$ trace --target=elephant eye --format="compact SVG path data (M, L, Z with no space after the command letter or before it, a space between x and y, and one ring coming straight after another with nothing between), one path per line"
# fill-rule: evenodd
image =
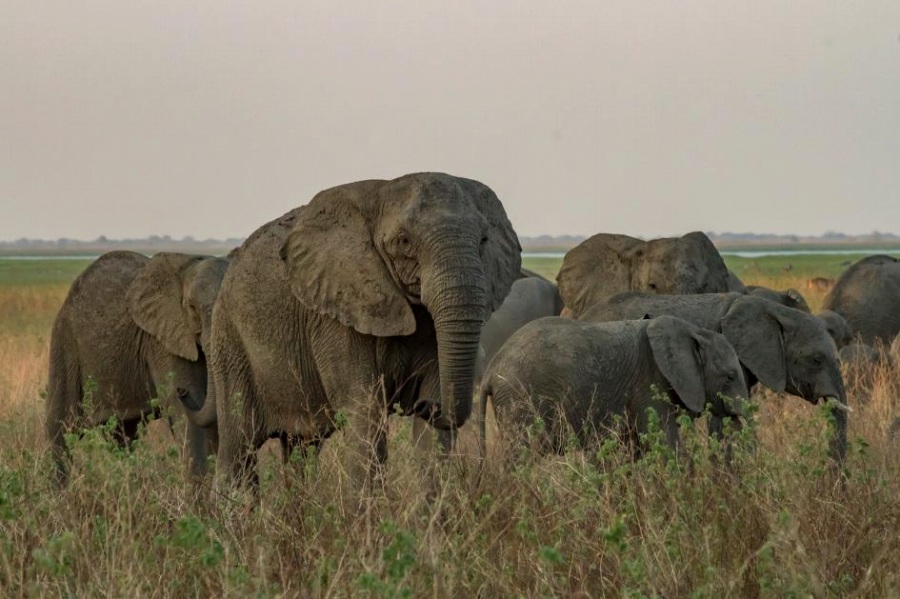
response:
M404 248L408 247L410 242L407 235L404 231L400 231L396 237L396 241L398 245Z
M480 245L483 246L488 242L488 238L487 236L483 236L480 241Z

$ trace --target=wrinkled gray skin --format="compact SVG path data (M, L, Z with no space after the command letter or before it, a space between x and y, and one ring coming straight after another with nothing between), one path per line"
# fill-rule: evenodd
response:
M158 397L164 407L178 403L173 396L200 403L205 400L207 380L205 350L208 346L212 308L228 263L225 259L172 253L160 253L151 258L132 252L117 251L104 254L76 278L55 320L51 338L49 380L46 408L46 427L60 483L65 481L68 469L64 439L64 432L101 423L114 416L119 420L124 440L132 437L141 418L155 411L149 401ZM192 474L205 472L208 431L187 422L186 455ZM84 399L86 384L91 393L89 400Z
M814 315L824 323L829 334L835 342L836 346L839 350L848 345L853 341L852 333L846 320L839 314L830 310L823 310Z
M880 343L888 346L900 331L900 261L887 255L873 255L865 258L850 266L838 279L824 299L823 308L837 312L847 320L854 337L860 335L863 343L874 346Z
M563 307L562 301L556 285L546 279L535 277L530 277L517 280L512 286L510 292L499 309L494 312L481 330L481 349L476 369L476 387L479 386L485 367L513 333L526 324L536 319L548 316L558 316Z
M370 482L386 458L385 418L396 411L422 416L438 429L454 429L465 422L471 411L474 373L481 327L490 313L501 304L519 273L521 247L497 196L480 182L437 173L420 173L389 181L375 180L352 183L320 192L307 204L260 228L243 244L225 278L215 309L211 364L215 387L202 410L191 415L199 425L219 424L218 472L232 481L256 481L256 450L270 437L286 437L298 444L317 443L336 431L336 415L341 412L352 453L347 459L348 470L357 484ZM427 400L439 396L440 404Z
M726 291L730 292L734 292L743 294L747 294L747 288L740 279L734 272L729 269L728 272L728 283Z
M547 316L557 316L563 307L556 285L530 271L522 268L522 273L529 275L514 282L509 293L502 304L482 327L478 358L476 365L474 388L479 389L485 367L510 336L517 330L529 322ZM413 439L432 442L421 437L426 433L422 419L414 419ZM445 451L451 449L453 442L452 435L441 431L439 435L441 444Z
M546 437L541 439L544 450L563 452L569 426L583 445L613 427L615 415L624 417L626 437L636 444L638 435L648 431L648 408L657 411L671 447L678 444L677 417L683 409L695 418L708 406L714 418L741 417L748 392L736 353L722 335L701 329L681 319L663 316L652 320L636 320L606 323L592 323L553 317L539 319L524 326L511 337L487 367L481 391L482 412L486 409L487 398L491 398L500 428L505 432L521 433L539 417L543 420ZM482 451L484 447L484 417L482 413L480 434ZM661 400L652 387L666 398ZM722 400L723 395L735 401Z
M784 291L776 291L766 287L750 285L746 287L748 294L775 302L790 308L801 310L810 314L811 311L806 301L803 297L797 290L790 288Z
M752 387L757 381L776 392L786 392L814 403L831 397L833 403L831 412L836 424L835 433L831 442L830 455L841 463L846 453L847 399L836 349L822 321L811 315L758 297L733 293L685 296L626 293L611 298L595 306L582 316L582 320L600 322L632 319L648 315L652 317L665 314L682 318L700 327L722 333L733 346L743 367L748 386Z
M621 292L634 291L662 294L686 294L724 292L729 290L729 273L720 255L708 237L701 232L692 232L681 237L656 239L646 242L626 235L610 234L596 234L567 252L556 280L566 308L566 316L576 318L598 301Z

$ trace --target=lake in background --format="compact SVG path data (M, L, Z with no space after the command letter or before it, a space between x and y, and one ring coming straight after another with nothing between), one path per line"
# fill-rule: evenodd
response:
M877 248L871 249L857 248L855 249L795 249L737 250L720 250L720 254L724 256L731 256L743 258L756 258L770 256L830 255L867 255L882 254L895 255L900 254L900 248L889 249L885 248L881 249ZM99 255L20 255L0 256L0 260L19 260L24 261L47 260L93 260L99 257ZM565 252L537 252L523 251L521 255L525 258L546 258L561 259L565 256Z

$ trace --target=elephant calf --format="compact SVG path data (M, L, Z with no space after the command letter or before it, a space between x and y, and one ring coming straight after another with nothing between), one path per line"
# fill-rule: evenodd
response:
M159 253L151 259L133 252L115 251L103 255L76 278L55 320L51 338L48 393L46 405L46 432L52 447L59 483L67 478L64 435L68 429L99 424L114 416L120 421L123 439L132 436L141 417L154 411L150 401L165 387L180 399L204 403L207 385L207 373L204 349L208 343L212 310L228 262L224 259L171 253ZM207 431L187 423L187 438L191 468L196 475L202 473L206 465ZM158 398L170 405L176 403L169 395Z
M562 452L569 426L583 443L613 427L615 415L623 417L632 441L648 428L648 407L659 414L669 444L676 447L678 439L676 419L682 408L695 417L708 406L716 419L741 416L743 400L749 396L740 365L734 350L721 334L701 329L681 319L663 316L657 319L598 323L581 322L557 317L542 318L526 325L511 337L487 367L481 391L481 440L484 449L486 400L491 397L500 429L506 431L521 431L538 417L544 421L546 437L540 440L543 449Z
M757 381L776 392L786 392L814 403L824 400L831 400L831 413L836 425L830 453L839 462L845 457L847 416L846 393L835 346L821 320L810 314L758 297L733 293L682 295L664 295L623 293L598 303L582 315L581 320L593 322L608 322L644 316L669 315L684 319L697 326L722 333L735 349L743 367L747 384L752 387Z

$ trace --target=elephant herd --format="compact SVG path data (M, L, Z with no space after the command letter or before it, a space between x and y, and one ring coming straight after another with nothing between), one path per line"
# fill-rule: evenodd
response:
M394 179L355 182L319 192L309 203L261 226L225 258L162 253L149 258L130 252L111 252L99 258L75 280L53 326L45 425L60 483L69 475L65 433L98 424L115 415L123 441L131 439L143 417L168 409L185 414L185 460L192 476L204 475L209 451L216 452L218 478L227 484L256 483L256 451L270 438L280 439L286 454L294 447L316 446L340 429L349 437L346 467L364 488L387 459L386 416L399 413L437 430L447 444L470 416L476 391L481 400L477 420L484 440L484 410L491 401L503 434L523 431L538 416L545 424L540 442L545 451L563 451L566 430L574 431L585 444L617 425L632 440L648 427L648 409L656 411L670 445L678 446L676 417L711 412L710 430L720 432L727 418L739 426L754 383L816 403L827 400L836 424L830 455L841 461L846 453L847 401L840 365L839 346L891 344L900 331L900 263L887 256L872 256L849 268L828 293L825 311L814 317L800 294L743 286L702 232L645 242L625 235L596 234L566 254L556 284L522 268L519 241L497 195L481 182L439 173L418 173Z

